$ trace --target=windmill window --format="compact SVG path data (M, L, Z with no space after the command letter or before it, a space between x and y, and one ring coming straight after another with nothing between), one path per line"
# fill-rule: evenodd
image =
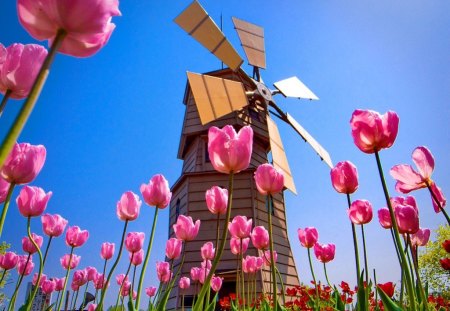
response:
M210 159L208 150L208 146L207 148L208 144L206 140L204 146L204 159L205 163L210 163Z
M177 220L180 214L180 199L178 198L176 202L175 215L175 221Z
M256 121L260 121L260 117L258 111L254 108L249 107L248 110L250 118Z

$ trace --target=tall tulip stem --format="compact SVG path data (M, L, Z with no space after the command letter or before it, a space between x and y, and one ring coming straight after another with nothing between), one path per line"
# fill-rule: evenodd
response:
M219 247L218 247L216 255L212 264L210 272L207 277L202 287L198 296L197 301L193 308L194 311L199 311L204 310L203 305L204 298L206 294L206 291L210 289L210 282L213 275L218 265L226 244L228 231L228 226L231 216L231 211L233 191L233 183L234 173L230 172L229 176L228 191L229 195L228 199L226 216Z
M277 311L278 307L277 298L277 294L278 290L275 266L274 252L273 241L272 218L273 206L272 200L272 197L273 196L269 195L267 197L269 209L268 207L268 224L269 238L270 260L271 269L272 281L273 301L273 305L274 311Z
M333 287L330 282L328 278L326 266L326 263L323 263L324 267L324 272L328 286L331 288L333 288Z
M27 301L26 307L26 311L27 311L31 310L31 306L34 299L38 291L41 278L43 269L43 257L40 248L34 240L31 234L31 218L30 215L27 219L27 230L28 236L30 240L36 249L38 254L39 260L39 265L38 276L36 281L36 285L35 285L30 297Z
M359 257L358 242L357 238L355 225L351 221L352 232L354 248L355 259L356 269L356 274L357 282L358 286L360 286L359 282L360 276L360 264ZM348 209L349 208L350 210L351 205L351 201L350 194L347 194Z
M11 183L8 190L7 196L5 200L1 216L0 221L0 237L2 236L2 232L3 228L10 202L11 198L15 185L14 183Z
M0 148L0 167L2 167L14 144L17 140L27 121L38 99L42 89L49 74L51 65L53 61L57 51L62 43L67 33L65 30L60 29L56 34L51 47L34 82L29 94L13 124L3 141Z
M443 214L447 221L448 225L450 225L450 218L446 211L445 210L442 206L440 201L438 199L436 195L432 189L428 182L426 183L427 187L432 197L432 198L437 205L439 209Z
M7 102L12 92L9 88L5 93L0 104L0 117L1 117Z
M8 307L8 311L10 311L14 309L15 305L16 297L24 276L22 273L19 277L15 287L15 289L11 299L10 300ZM30 260L31 256L29 253L25 264L24 271L25 271L28 264Z
M115 307L115 310L117 310L120 297L122 296L122 291L125 281L127 278L131 268L132 262L134 255L134 253L132 253L132 254L129 265L128 265L125 276L124 277L122 282L121 283L118 294ZM131 295L132 294L132 290L130 290Z
M319 300L320 298L318 288L318 284L317 284L314 272L311 258L310 249L311 248L307 248L309 263L312 276L315 288L316 297L315 310L319 310L318 308L319 304Z
M135 309L139 311L140 305L141 294L142 292L145 274L150 256L153 242L154 236L157 220L159 208L155 207L155 210L153 220L149 243L147 249L144 261L139 280L139 283L137 292L137 296L135 304Z
M66 287L68 282L70 270L71 270L70 267L73 255L74 247L71 247L71 249L69 257L69 262L68 262L66 274L63 288L62 292L61 299L56 310L59 311L60 311L62 306L62 302L64 301L65 291L66 293Z
M369 276L368 264L368 260L366 247L365 234L364 230L364 226L362 223L361 228L361 230L363 245L364 263L365 265L365 279L368 284L368 278L369 280L368 274Z
M48 253L51 243L51 242L53 238L53 236L50 236L48 241L47 244L44 255L43 260L43 266L45 266L46 261Z
M120 259L122 253L124 241L125 239L126 231L128 223L127 219L125 222L121 240L118 254L116 259L110 271L106 280L106 282L104 282L103 287L101 293L101 297L99 303L96 308L95 310L102 311L103 309L103 303L108 287L109 282L116 267Z
M407 292L410 300L410 306L412 311L416 311L417 309L415 296L414 287L412 283L411 275L407 265L407 261L404 252L401 251L402 247L400 246L402 245L398 229L398 227L393 208L390 200L390 196L387 187L380 158L378 152L375 152L376 161L386 201L389 211L391 219L394 236L395 240L395 244L397 244L399 251L400 259L400 264L403 270L404 276L405 274Z

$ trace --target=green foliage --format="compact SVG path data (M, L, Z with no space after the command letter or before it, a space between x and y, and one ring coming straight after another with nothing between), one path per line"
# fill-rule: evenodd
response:
M392 301L390 297L384 293L384 291L379 288L378 289L378 293L383 303L385 310L390 311L402 311L403 309L397 305L394 301Z
M9 277L9 272L6 272L5 276L4 276L3 280L0 284L0 306L5 306L7 301L6 295L4 294L3 289L5 285L8 281ZM5 243L7 242L2 242L0 245L0 254L4 254L10 247L10 244ZM3 274L3 270L1 268L0 271L0 275Z
M448 299L450 298L450 279L448 276L448 272L441 267L439 260L448 256L448 255L442 245L445 240L450 239L450 226L446 225L441 225L436 231L436 240L428 243L424 250L420 251L419 262L419 267L421 278L423 283L427 283L429 288L429 293L435 292L439 293L444 297Z

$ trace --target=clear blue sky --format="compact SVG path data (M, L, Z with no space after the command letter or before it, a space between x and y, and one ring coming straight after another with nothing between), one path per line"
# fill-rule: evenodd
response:
M360 152L354 145L350 134L349 119L354 109L361 108L379 111L394 110L401 116L399 134L393 147L380 153L386 172L397 163L410 163L411 150L420 145L428 146L437 160L434 178L448 196L450 187L449 149L450 47L450 3L443 1L338 1L205 1L201 3L217 22L223 13L225 34L244 57L230 18L234 16L265 27L267 65L261 76L267 84L296 75L321 99L315 102L278 98L277 104L291 114L329 151L334 162L350 160L358 166L360 177L360 188L353 198L369 199L376 210L385 205L374 157ZM184 112L183 97L187 70L202 73L220 68L220 62L176 25L173 20L190 2L121 1L120 8L123 16L113 19L117 26L107 46L93 57L80 60L59 54L38 103L19 141L45 145L48 153L45 166L33 184L54 192L46 212L60 214L91 233L87 244L75 252L83 257L79 269L90 265L101 267L99 248L103 241L118 242L123 224L115 215L115 204L123 192L130 190L138 193L140 185L156 173L163 173L171 184L180 176L182 162L176 158ZM318 228L321 242L337 244L336 260L328 265L329 276L334 283L344 280L354 283L353 260L350 224L346 214L346 197L336 193L331 187L328 168L287 125L279 125L299 194L286 193L289 234L301 281L307 282L311 279L305 250L299 246L296 233L298 227L314 226ZM389 234L375 220L366 227L370 269L377 268L379 281L399 281L399 271ZM18 23L14 0L0 3L0 42L7 46L15 42L28 43L35 42ZM168 209L160 214L146 285L156 284L154 262L165 258L162 250L166 242ZM20 240L26 233L26 220L19 215L16 205L11 205L3 236L20 254ZM427 190L414 193L420 208L421 226L436 229L445 219L434 213ZM45 273L59 278L64 274L58 259L69 250L62 239L54 241ZM143 205L139 220L132 223L129 230L145 232L148 238L153 210ZM19 102L10 100L0 123L0 136L4 136L20 106ZM41 234L40 221L34 219L33 229ZM388 176L391 194L395 195L393 180ZM125 270L126 260L122 260L117 273ZM316 265L318 277L324 280L320 265ZM245 65L243 69L250 73L252 69Z

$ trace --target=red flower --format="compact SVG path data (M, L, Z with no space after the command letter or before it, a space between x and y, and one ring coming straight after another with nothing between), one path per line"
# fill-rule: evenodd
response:
M379 283L377 286L387 295L392 298L394 294L395 284L392 282L389 282L385 283Z

